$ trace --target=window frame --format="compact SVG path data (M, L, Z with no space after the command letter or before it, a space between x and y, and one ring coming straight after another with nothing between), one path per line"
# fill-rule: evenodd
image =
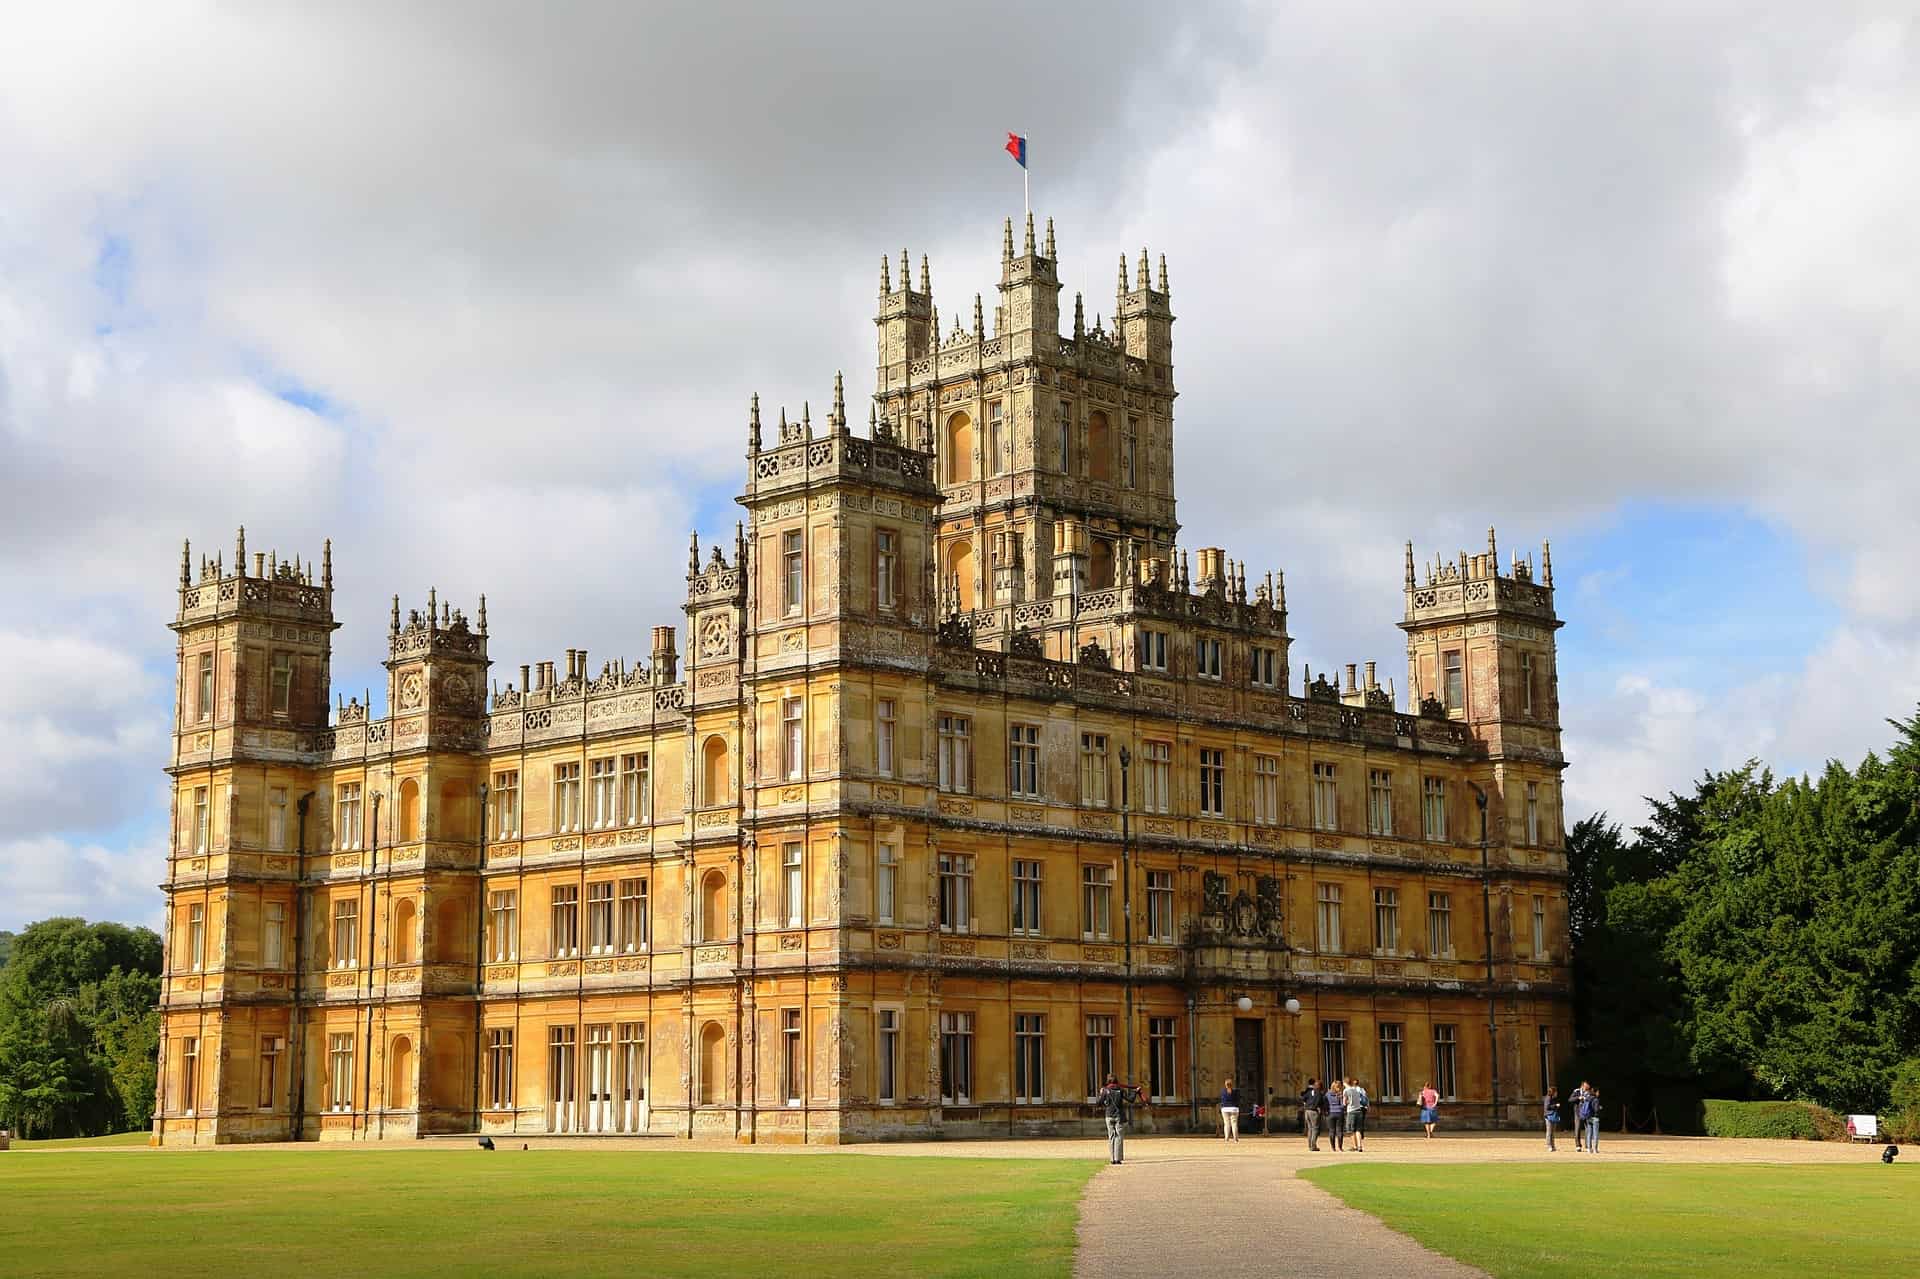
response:
M805 592L805 561L804 531L799 529L786 529L781 534L782 611L783 617L795 617L804 614Z
M1040 765L1040 725L1016 721L1009 724L1008 784L1010 797L1035 800L1043 798Z

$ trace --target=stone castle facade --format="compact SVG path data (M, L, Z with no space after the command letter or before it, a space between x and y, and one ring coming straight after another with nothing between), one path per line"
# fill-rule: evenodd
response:
M1031 217L1020 248L1006 225L999 303L942 335L925 262L881 265L876 389L866 436L850 430L838 378L825 424L751 416L743 520L730 545L689 551L684 654L673 627L656 627L646 662L524 664L505 688L492 677L484 597L471 618L428 595L425 610L391 610L384 719L356 702L329 707L334 568L247 554L181 563L167 950L156 1142L352 1140L448 1133L636 1133L820 1142L1085 1130L1090 1092L1110 1069L1153 1097L1142 1123L1163 1130L1208 1123L1226 1075L1253 1101L1330 1073L1360 1075L1390 1123L1429 1080L1468 1121L1532 1122L1544 1082L1571 1044L1551 561L1467 554L1417 573L1409 544L1402 585L1407 668L1404 705L1365 667L1316 676L1292 670L1284 579L1175 542L1172 323L1166 265L1122 264L1111 329L1075 310L1063 337L1053 227L1037 248Z

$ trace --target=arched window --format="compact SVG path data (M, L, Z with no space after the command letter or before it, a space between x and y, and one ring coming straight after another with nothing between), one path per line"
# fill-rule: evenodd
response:
M708 1022L702 1029L700 1043L698 1097L700 1104L719 1104L725 1100L726 1071L725 1031L718 1022Z
M715 735L707 738L702 747L702 785L701 802L708 806L730 803L730 791L727 741L721 736Z
M413 1053L409 1037L401 1036L394 1040L390 1050L386 1106L390 1109L403 1109L411 1106L413 1089Z
M943 589L956 588L958 596L958 607L962 610L970 610L976 607L974 560L972 548L968 541L961 540L952 543L947 552L946 574Z
M1087 472L1090 479L1098 482L1109 483L1113 482L1114 468L1113 444L1107 417L1103 412L1095 411L1089 417L1087 441Z
M409 964L414 962L417 956L417 913L414 900L410 897L399 900L395 907L393 918L393 935L391 940L392 962L399 964Z
M947 421L942 440L945 462L945 482L949 484L970 481L973 477L973 427L969 415L964 412L956 412Z
M709 871L702 880L699 921L700 929L699 941L716 941L728 939L731 935L729 916L728 885L725 872L715 869Z
M1088 576L1090 590L1114 586L1114 556L1113 543L1105 539L1096 538L1091 542Z
M400 783L398 800L398 821L394 836L394 842L406 842L423 838L421 823L420 787L417 780L409 778Z

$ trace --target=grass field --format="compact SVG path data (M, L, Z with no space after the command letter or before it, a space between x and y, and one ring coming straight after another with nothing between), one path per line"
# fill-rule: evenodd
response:
M1569 1154L1566 1162L1552 1165L1342 1165L1303 1172L1312 1182L1440 1252L1486 1270L1496 1277L1620 1274L1655 1276L1787 1276L1913 1273L1916 1254L1915 1222L1920 1222L1920 1168L1911 1163L1814 1166L1610 1164Z
M147 1129L133 1132L113 1134L99 1137L25 1140L15 1139L13 1145L16 1149L33 1150L89 1149L131 1147L144 1147L148 1145L151 1134Z
M1065 1276L1071 1269L1078 1196L1098 1162L672 1152L460 1150L59 1153L24 1152L0 1158L0 1269L11 1274L104 1275L176 1270L189 1260L195 1272L324 1275L435 1275L455 1269L492 1275L777 1273L787 1275Z

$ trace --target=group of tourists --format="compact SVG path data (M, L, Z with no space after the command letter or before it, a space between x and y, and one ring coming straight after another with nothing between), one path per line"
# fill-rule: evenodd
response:
M1583 1080L1566 1100L1573 1118L1576 1149L1597 1154L1600 1131L1601 1101L1599 1088ZM1555 1137L1564 1117L1562 1101L1556 1087L1550 1087L1543 1101L1543 1113L1546 1147L1550 1151L1556 1151Z

